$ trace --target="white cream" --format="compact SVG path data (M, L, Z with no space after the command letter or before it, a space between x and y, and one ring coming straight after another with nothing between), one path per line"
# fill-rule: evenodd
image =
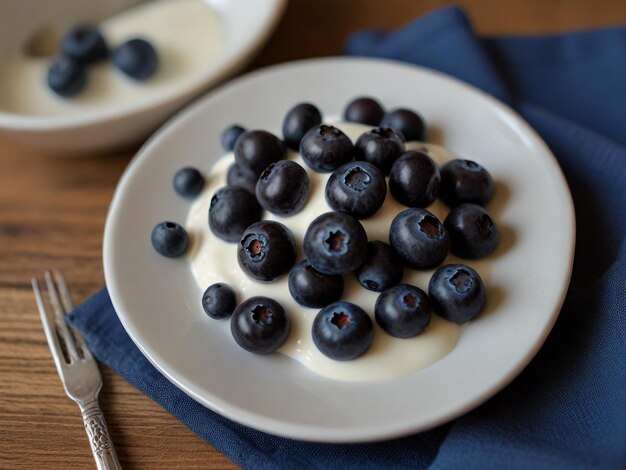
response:
M374 340L370 349L362 356L354 360L342 362L329 359L317 350L311 336L312 322L318 310L302 307L293 300L288 290L287 275L272 283L260 283L249 278L240 269L237 259L237 244L229 244L216 237L208 227L208 211L211 198L217 189L226 184L227 169L235 159L231 152L219 160L212 169L203 192L191 207L186 224L193 243L189 253L192 271L199 285L203 290L214 282L227 282L239 293L239 301L257 295L269 296L281 303L291 318L292 328L289 338L278 352L292 357L320 375L333 379L353 381L381 380L407 375L436 362L452 350L459 337L459 327L454 323L448 322L433 314L430 324L419 336L406 339L394 338L387 334L374 322ZM266 218L279 221L289 227L296 239L299 259L304 258L301 244L305 232L311 221L320 214L331 210L325 201L324 190L329 175L313 172L294 151L288 157L305 167L311 181L311 189L308 202L301 212L291 217L279 217L266 212ZM406 208L400 204L388 193L383 205L374 216L361 221L367 232L369 240L380 240L388 242L388 229L395 215ZM357 304L373 317L375 302L379 294L362 288L353 275L346 275L343 299ZM424 148L440 165L456 157L441 146L411 141L406 148ZM415 285L427 291L427 285L433 271L416 271L405 268L403 282ZM336 123L353 141L371 127L350 123ZM428 208L443 221L447 208L438 200ZM471 263L485 280L488 274L488 263ZM445 262L463 262L451 256Z
M70 99L61 98L53 93L46 84L46 76L51 59L29 56L20 51L3 63L0 78L0 110L7 112L34 115L51 115L70 114L93 109L111 109L134 106L185 87L186 83L197 80L220 55L221 32L218 17L203 0L153 0L130 9L103 22L99 26L110 48L114 48L129 39L136 37L145 38L153 44L159 56L159 67L154 75L145 81L137 82L127 77L117 69L109 59L89 66L87 83L83 90Z

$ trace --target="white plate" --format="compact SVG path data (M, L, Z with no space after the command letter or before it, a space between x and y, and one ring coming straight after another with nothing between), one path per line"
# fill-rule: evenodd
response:
M33 115L7 111L0 106L0 133L33 146L47 149L51 155L66 154L90 155L133 143L147 136L177 110L210 87L244 67L269 36L280 18L287 0L203 0L217 17L219 51L213 59L207 61L206 66L189 77L179 78L180 84L162 87L162 92L133 102L110 105L78 107L70 114ZM22 54L26 43L39 34L43 41L57 43L62 33L77 24L99 22L134 6L152 0L57 0L51 3L38 0L1 0L0 27L0 67L14 56ZM210 47L200 43L197 47Z
M221 87L172 119L142 148L122 177L110 208L104 238L104 274L114 306L126 330L149 360L170 380L198 402L235 421L277 435L314 441L349 442L384 439L424 430L458 416L488 399L512 380L535 355L557 318L570 278L574 244L574 211L569 191L556 160L536 133L513 111L491 97L453 79L428 70L387 61L341 58L331 58L284 64L250 74ZM172 175L183 165L194 165L206 172L220 155L219 132L234 121L249 127L279 131L285 111L300 100L316 103L325 115L338 115L351 97L362 94L377 96L388 108L403 106L419 110L444 144L459 155L483 162L498 182L495 199L488 206L510 242L494 260L486 310L478 319L465 325L455 349L439 362L412 375L382 382L352 383L323 379L293 360L280 355L256 356L240 349L229 336L227 322L210 321L200 307L201 291L195 283L187 259L171 260L155 255L149 241L152 226L163 220L184 221L190 205L171 190Z

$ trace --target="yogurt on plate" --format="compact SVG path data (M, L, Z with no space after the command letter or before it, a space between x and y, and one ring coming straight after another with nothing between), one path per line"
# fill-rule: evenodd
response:
M194 276L203 292L212 283L223 282L230 284L238 293L238 301L257 295L267 296L281 303L290 317L292 324L289 340L277 351L291 357L322 376L338 380L365 381L389 379L413 373L441 359L455 346L460 334L459 325L443 320L434 313L427 328L416 337L404 339L392 337L386 333L374 322L374 340L372 346L362 357L349 361L335 361L323 355L314 345L311 334L312 323L318 310L301 306L294 301L288 290L288 274L271 283L261 283L246 276L239 267L237 259L237 244L227 243L214 235L208 225L208 211L212 195L225 184L228 167L234 162L234 155L229 153L216 162L207 178L206 187L191 208L185 225L192 240L189 256ZM289 150L288 157L301 165L309 175L311 184L308 202L300 212L290 217L282 217L266 212L265 218L281 222L291 230L296 240L299 260L303 258L302 241L309 223L322 213L332 210L326 203L324 189L330 173L318 173L308 168L298 153ZM368 234L368 239L388 242L388 230L393 218L405 208L388 193L383 206L371 217L361 221ZM345 287L342 299L359 305L373 318L375 302L379 294L365 289L357 283L354 274L344 275ZM406 149L425 149L439 165L455 158L447 149L437 145L418 142L409 142ZM432 271L416 271L405 268L403 282L415 285L426 291ZM334 124L347 134L353 142L372 127L351 123L338 122ZM443 221L447 212L446 206L437 199L428 209ZM472 264L486 282L489 272L489 263L481 262ZM444 263L462 262L451 255Z

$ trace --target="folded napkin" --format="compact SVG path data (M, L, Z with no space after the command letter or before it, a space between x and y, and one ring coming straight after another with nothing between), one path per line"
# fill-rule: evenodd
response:
M248 468L457 468L496 469L623 468L626 462L626 28L616 28L554 36L525 38L476 38L463 12L454 7L435 11L390 34L363 31L348 40L347 54L391 58L433 68L467 81L513 106L543 137L557 157L569 183L574 199L577 217L577 248L572 282L558 322L540 353L513 383L487 403L455 421L431 431L391 441L368 444L331 445L301 442L273 436L238 425L197 404L163 377L140 353L120 325L106 290L100 291L70 314L70 320L84 335L93 354L239 465Z

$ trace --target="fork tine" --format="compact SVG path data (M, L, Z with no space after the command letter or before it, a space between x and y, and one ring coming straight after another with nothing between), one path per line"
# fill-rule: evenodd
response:
M40 315L44 330L45 335L52 354L53 359L60 375L62 373L62 368L64 364L64 356L58 336L54 321L51 319L43 298L39 282L36 278L32 278L31 282L36 302Z
M53 277L57 284L60 297L65 313L69 313L74 309L74 305L68 288L67 283L62 273L56 269L52 271Z
M49 271L45 271L44 276L51 305L53 311L56 325L68 351L68 353L72 361L77 361L80 359L73 336L70 332L64 317L65 313L62 306L56 286Z
M56 284L62 305L66 313L71 312L74 308L74 304L65 278L61 272L53 269L52 274ZM82 335L76 333L73 327L69 325L69 330L72 335L77 346L77 352L81 358L90 358L91 354L84 341Z

